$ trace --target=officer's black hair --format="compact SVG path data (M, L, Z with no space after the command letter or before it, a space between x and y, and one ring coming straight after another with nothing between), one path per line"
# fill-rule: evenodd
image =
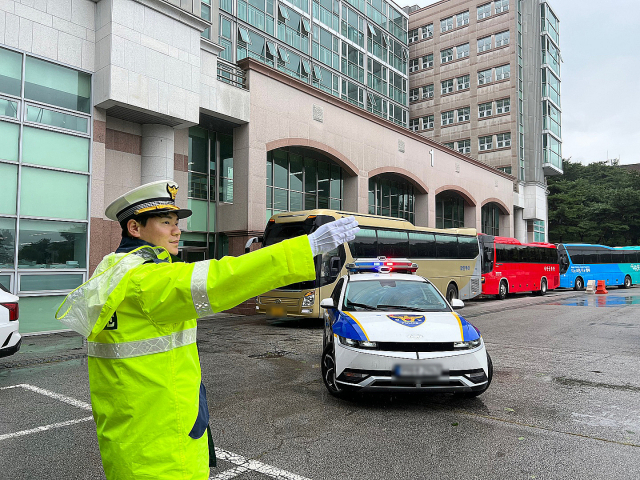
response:
M122 238L130 237L127 225L129 220L135 220L144 227L147 223L150 218L157 217L161 217L168 216L173 212L167 211L161 211L161 212L145 214L138 215L134 215L121 222L120 223L122 231Z

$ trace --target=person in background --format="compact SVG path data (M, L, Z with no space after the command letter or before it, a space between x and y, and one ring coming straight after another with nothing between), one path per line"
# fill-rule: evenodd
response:
M174 205L179 185L172 181L159 181L143 185L121 196L108 206L104 215L122 225L122 240L116 252L105 256L90 279L68 295L55 316L62 322L88 339L88 366L92 408L104 470L108 480L141 479L209 479L209 466L215 466L215 455L209 422L209 414L196 343L197 319L229 309L248 299L278 287L315 278L314 257L353 239L359 228L354 217L346 217L321 226L315 232L278 243L241 256L189 263L173 263L171 255L177 255L180 237L179 220L190 216L192 212Z

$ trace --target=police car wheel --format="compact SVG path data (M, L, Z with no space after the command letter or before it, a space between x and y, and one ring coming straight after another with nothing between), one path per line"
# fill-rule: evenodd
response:
M325 348L322 354L321 365L321 370L324 384L331 395L338 397L344 397L345 392L336 381L336 367L334 351L334 347L332 343L330 343Z
M469 392L461 392L455 394L462 398L473 398L478 396L485 392L488 388L492 380L493 374L493 367L492 360L490 356L487 351L488 373L488 380L485 386L480 390L473 391Z

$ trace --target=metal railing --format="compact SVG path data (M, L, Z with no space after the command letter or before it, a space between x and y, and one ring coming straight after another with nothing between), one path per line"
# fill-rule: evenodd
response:
M245 72L237 67L225 64L219 62L217 68L217 78L218 80L229 84L239 88L247 90Z

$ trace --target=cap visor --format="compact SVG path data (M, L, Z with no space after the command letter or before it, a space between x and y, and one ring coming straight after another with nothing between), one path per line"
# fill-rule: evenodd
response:
M193 212L189 209L182 209L178 210L174 210L170 212L172 213L176 213L178 217L178 219L181 219L186 218L191 216Z

